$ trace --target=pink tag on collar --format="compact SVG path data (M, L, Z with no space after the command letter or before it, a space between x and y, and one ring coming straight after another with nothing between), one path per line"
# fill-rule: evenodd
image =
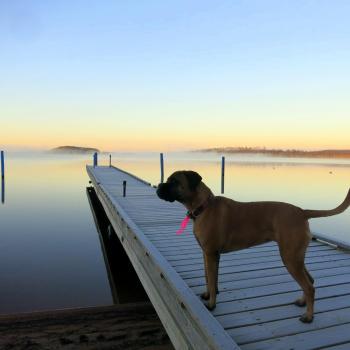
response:
M178 235L182 234L184 231L187 225L190 218L187 214L186 216L182 222L180 228L176 233Z

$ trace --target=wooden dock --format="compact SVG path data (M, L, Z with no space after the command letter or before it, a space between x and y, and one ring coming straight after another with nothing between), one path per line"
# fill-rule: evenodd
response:
M235 252L222 255L219 273L219 294L217 300L217 307L211 312L206 309L199 297L205 286L202 253L192 233L191 224L180 237L175 234L186 212L185 208L179 204L162 201L156 196L154 187L142 180L115 167L95 166L87 166L87 171L102 205L162 322L173 344L176 349L284 349L350 349L350 254L345 243L332 241L332 245L319 240L311 241L307 252L306 263L310 272L315 279L316 293L314 322L310 324L301 323L298 319L303 310L292 303L301 293L300 288L287 272L281 260L275 243L270 243ZM127 182L125 198L123 196L123 181Z

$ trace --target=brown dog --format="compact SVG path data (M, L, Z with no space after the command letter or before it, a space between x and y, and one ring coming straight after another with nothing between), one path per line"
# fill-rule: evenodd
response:
M220 196L214 196L211 190L203 183L200 175L192 171L177 171L168 178L166 183L159 184L157 191L159 198L172 202L176 200L182 203L188 210L188 214L194 221L193 228L195 236L203 251L207 291L200 296L209 302L207 306L211 311L216 305L216 295L218 291L218 273L220 254L249 247L270 241L276 241L279 247L280 254L283 262L290 273L303 290L303 296L295 302L298 306L307 306L306 313L299 318L303 322L312 322L313 318L314 292L313 279L305 267L304 261L305 253L311 236L307 219L335 215L344 211L350 204L350 189L343 203L333 210L305 210L290 204L281 202L239 202Z

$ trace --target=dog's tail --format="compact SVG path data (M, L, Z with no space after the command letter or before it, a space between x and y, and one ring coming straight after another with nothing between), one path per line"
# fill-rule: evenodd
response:
M333 209L329 210L304 210L304 214L307 219L314 218L331 216L342 213L344 211L349 207L350 203L350 188L344 201L337 207Z

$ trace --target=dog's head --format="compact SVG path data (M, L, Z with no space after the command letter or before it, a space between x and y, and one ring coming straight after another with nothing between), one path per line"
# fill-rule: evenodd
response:
M178 201L183 203L187 200L192 197L197 187L203 178L197 173L193 171L176 171L168 178L166 182L158 185L157 194L159 198L171 202Z

